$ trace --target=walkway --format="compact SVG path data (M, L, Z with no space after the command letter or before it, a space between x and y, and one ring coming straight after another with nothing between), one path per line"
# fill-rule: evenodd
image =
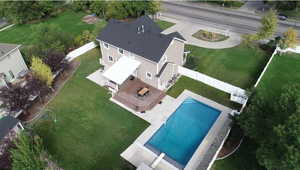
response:
M228 30L224 30L211 27L199 24L187 22L182 20L178 20L173 18L162 16L161 15L160 19L166 21L174 23L176 23L175 25L163 31L164 35L172 32L177 31L182 34L185 39L187 40L187 44L189 44L201 47L213 49L219 49L230 48L239 45L241 42L241 38L239 34L230 32ZM219 42L210 42L201 40L191 36L195 33L200 30L200 29L213 32L229 35L229 37L227 40Z

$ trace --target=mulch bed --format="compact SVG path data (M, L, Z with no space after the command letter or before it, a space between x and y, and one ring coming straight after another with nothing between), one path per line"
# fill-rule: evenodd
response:
M242 132L239 128L235 127L233 127L228 137L219 153L217 157L217 159L220 158L222 158L233 152L240 143L243 137L243 133Z
M53 86L54 92L50 93L50 94L42 99L37 99L37 101L27 110L26 114L23 114L18 117L21 121L25 121L26 122L31 120L36 117L37 114L44 109L44 108L49 102L53 98L57 95L59 91L63 86L65 83L73 74L79 66L80 64L80 62L76 61L72 61L70 64L69 68L62 73L56 78L54 83Z
M98 22L99 21L101 20L96 16L91 15L87 15L83 17L82 20L84 22L88 24L94 24Z

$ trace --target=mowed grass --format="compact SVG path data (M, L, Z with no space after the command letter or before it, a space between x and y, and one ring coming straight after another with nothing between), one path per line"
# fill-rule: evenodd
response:
M245 89L252 87L266 63L268 58L264 51L257 48L249 48L241 45L233 48L216 50L197 47L196 46L186 45L186 51L191 51L190 55L196 57L196 66L195 70L215 78ZM221 104L228 106L232 108L238 108L241 106L230 101L230 95L222 91L209 86L205 84L187 77L182 76L176 83L167 93L172 96L176 97L185 89L189 90L196 93L215 101Z
M242 45L237 46L232 48L222 49L210 49L187 45L186 47L186 51L191 51L190 55L196 57L197 57L197 64L196 71L203 73L218 79L242 88L250 88L255 83L267 61L269 57L264 51L257 47L252 47L252 48Z
M90 81L85 77L97 70L101 66L97 63L100 55L99 49L94 49L79 58L81 65L70 80L66 83L64 87L47 108L50 112L51 118L46 118L38 122L35 127L36 132L41 135L44 140L46 147L49 152L62 168L69 170L122 169L126 169L125 161L121 160L120 153L124 151L149 124L113 103L109 101L110 95L107 90ZM56 124L52 119L57 119Z
M27 24L17 25L10 28L4 31L0 32L0 42L3 43L10 43L26 45L35 44L39 42L36 42L35 31L35 26L40 24L45 25L54 24L61 28L64 32L71 34L74 38L78 35L81 34L82 31L87 30L93 30L95 25L91 24L87 24L81 21L82 17L86 15L82 12L75 12L71 10L67 10L57 15L58 16L47 19L44 21L34 24Z
M239 108L239 105L230 101L230 95L220 90L214 88L205 84L187 77L183 76L176 82L176 84L167 91L167 94L173 97L177 97L186 89L190 91L194 92L214 101L229 107L234 108Z
M274 57L258 85L258 89L264 94L269 97L274 97L280 95L281 91L283 87L289 84L293 84L297 83L300 84L300 54L292 53L283 53L285 54L273 56Z
M173 23L161 20L155 20L155 22L160 28L164 30L176 24L174 23Z

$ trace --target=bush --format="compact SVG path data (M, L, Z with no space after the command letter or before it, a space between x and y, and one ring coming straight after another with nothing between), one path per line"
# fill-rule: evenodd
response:
M65 32L61 30L61 28L57 26L52 24L53 25L39 25L35 27L35 33L37 38L37 42L39 42L36 47L37 51L37 53L43 57L47 56L51 51L53 51L62 52L66 54L68 51L73 45L73 40L70 34Z
M40 80L45 83L46 83L49 88L51 86L53 81L53 76L50 67L43 62L40 58L34 57L33 56L32 61L31 69L34 75L35 76Z
M194 56L187 56L186 63L185 62L185 67L186 67L193 70L196 69L197 65L196 63L198 63L198 58Z
M15 142L16 148L11 150L12 158L13 162L12 165L12 169L15 170L43 170L47 167L47 163L46 161L42 159L42 154L44 154L45 153L42 142L41 138L37 136L33 136L33 137L25 135L24 133L21 133L19 137Z
M95 38L94 34L91 32L87 30L83 31L81 35L79 35L75 38L74 42L76 46L81 46L85 44L94 40Z
M49 66L52 72L52 73L56 73L57 71L64 70L68 67L68 63L65 59L65 55L63 53L59 52L50 52L47 57L46 56L43 60L43 62Z

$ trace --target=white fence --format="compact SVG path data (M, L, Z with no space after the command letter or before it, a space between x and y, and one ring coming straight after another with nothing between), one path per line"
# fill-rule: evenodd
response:
M208 76L204 74L179 66L178 70L180 74L191 78L198 81L203 82L203 83L208 85L225 92L230 94L234 94L245 95L246 93L246 91L245 90L227 83L214 78Z
M77 57L83 54L92 49L96 48L99 45L95 44L97 43L92 42L88 43L70 52L66 55L66 59L69 61L71 61Z

